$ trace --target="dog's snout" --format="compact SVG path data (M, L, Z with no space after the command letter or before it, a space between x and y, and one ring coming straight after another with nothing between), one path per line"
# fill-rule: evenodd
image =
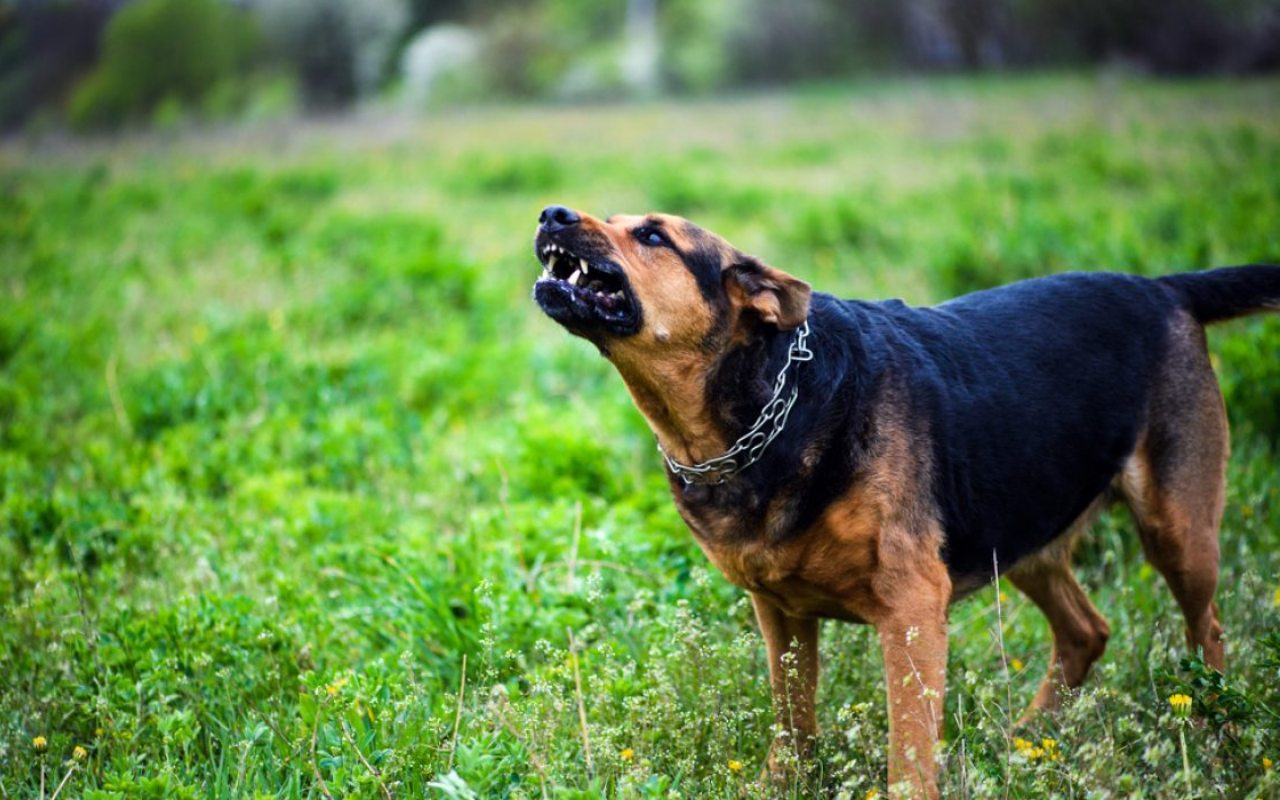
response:
M581 223L581 217L573 210L564 206L555 205L545 207L539 216L540 225L549 232L552 232Z

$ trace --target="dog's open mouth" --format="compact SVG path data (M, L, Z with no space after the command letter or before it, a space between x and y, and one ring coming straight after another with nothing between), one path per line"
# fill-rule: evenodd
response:
M534 297L543 310L554 319L570 328L584 328L591 325L602 325L608 332L625 336L638 330L638 307L627 280L621 269L611 261L577 253L546 235L539 235L535 243L535 252L544 269L534 288Z

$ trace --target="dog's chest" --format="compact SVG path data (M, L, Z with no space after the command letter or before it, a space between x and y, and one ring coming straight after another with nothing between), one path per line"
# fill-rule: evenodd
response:
M760 530L744 529L744 521L736 515L686 514L686 520L705 554L730 582L766 599L789 615L801 617L826 617L858 621L865 618L866 601L876 560L874 532L850 537L848 531L836 532L823 520L780 543L770 543L761 524Z

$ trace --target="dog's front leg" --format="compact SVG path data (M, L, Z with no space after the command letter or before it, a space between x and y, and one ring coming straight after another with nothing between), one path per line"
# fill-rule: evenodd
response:
M889 782L892 796L938 798L935 756L935 747L941 734L948 644L946 614L950 593L950 583L944 570L934 570L930 576L921 575L895 587L894 596L902 599L876 622L884 660L887 685L889 720Z
M817 728L815 703L819 668L818 642L819 638L819 621L815 618L800 618L788 616L767 600L751 594L757 620L766 645L773 702L777 721L786 737L775 740L769 755L769 774L775 779L785 779L788 769L781 751L788 740L800 759L806 758L812 751Z

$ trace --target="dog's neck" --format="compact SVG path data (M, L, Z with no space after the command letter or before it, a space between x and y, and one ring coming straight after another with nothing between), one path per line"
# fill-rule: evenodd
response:
M611 357L636 405L648 422L664 452L670 457L685 464L696 464L723 454L734 438L746 430L768 398L774 376L786 359L784 341L780 356L773 342L756 340L748 344L738 343L718 358L709 358L706 352L671 355L656 361L650 358L629 358L625 350L615 350Z
M727 440L711 410L707 389L709 373L705 355L690 354L686 357L669 358L657 363L638 364L616 353L613 361L639 410L646 419L664 451L674 458L687 463L696 463L719 455L727 446Z

